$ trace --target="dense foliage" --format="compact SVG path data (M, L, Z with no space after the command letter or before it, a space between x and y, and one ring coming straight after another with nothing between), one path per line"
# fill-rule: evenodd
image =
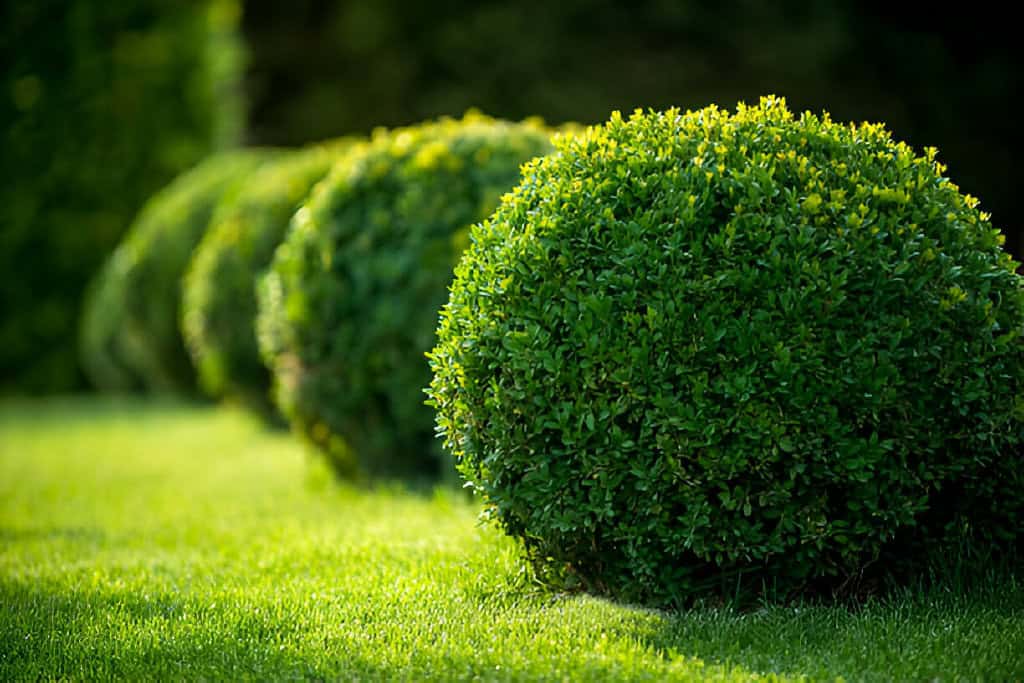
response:
M243 180L273 154L264 150L242 150L213 156L179 177L149 200L139 214L122 242L111 256L92 287L92 296L86 301L82 329L82 363L95 385L106 390L125 390L141 385L153 392L191 392L195 387L195 375L179 334L181 280L193 251L205 232L214 209L225 193L236 183Z
M549 149L549 131L535 122L513 124L470 113L462 120L449 119L375 134L371 142L356 149L314 192L297 214L262 287L259 331L261 348L275 375L277 401L298 430L322 448L340 474L437 474L431 412L423 404L422 390L429 380L429 369L423 355L432 345L437 312L443 302L454 264L464 248L468 225L485 217L517 180L520 164Z
M272 412L269 396L270 376L259 355L255 333L256 301L256 278L269 265L275 249L283 238L291 217L312 188L352 144L352 140L340 140L289 153L265 165L226 195L215 211L209 228L196 250L184 281L182 331L204 391L216 397L232 397L265 414Z
M237 32L240 9L237 0L206 0L184 3L173 0L118 0L74 2L35 0L3 3L0 12L0 168L0 308L0 390L65 391L82 386L75 341L82 291L147 198L163 185L213 150L231 146L239 140L243 123L240 89L242 51Z
M490 219L474 229L442 316L430 393L446 443L502 528L522 540L539 567L619 596L664 601L692 596L712 585L791 588L853 579L881 557L884 572L914 561L916 551L952 540L1001 545L1020 536L1024 463L1021 459L1024 298L1012 261L986 215L945 176L932 148L919 157L878 125L843 125L807 113L795 119L780 99L764 98L757 107L637 113L560 142L557 152L524 168L524 179Z

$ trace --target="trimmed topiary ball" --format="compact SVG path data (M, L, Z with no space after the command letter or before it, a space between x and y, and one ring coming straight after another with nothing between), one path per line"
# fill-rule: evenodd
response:
M454 266L466 243L467 226L491 213L501 195L517 183L521 163L549 150L549 131L536 122L509 123L471 113L461 120L449 119L375 134L370 142L359 147L320 184L297 214L262 286L258 330L264 357L275 374L277 401L297 430L321 448L341 475L436 475L439 471L431 411L423 405L423 388L431 377L424 354L433 345L437 311L444 302Z
M712 588L788 590L846 582L883 557L884 572L921 559L918 549L965 537L998 545L1019 537L1022 518L1022 289L1000 234L944 174L931 149L919 157L877 125L840 125L807 113L795 119L780 99L764 98L758 107L637 113L559 142L555 153L524 168L524 179L487 221L474 228L441 318L438 344L429 357L435 375L429 391L440 430L460 469L506 532L521 539L537 566L554 577L628 599L670 603Z
M205 231L214 208L223 195L234 183L242 181L274 153L264 150L244 150L213 156L179 177L148 201L94 283L83 314L82 344L83 364L95 384L102 389L117 390L140 384L148 390L162 392L189 392L195 389L195 376L179 332L181 280L193 250Z
M215 397L231 397L268 416L274 415L269 395L270 375L260 357L256 339L256 279L269 265L275 249L284 237L290 219L312 188L354 143L346 138L293 152L266 164L226 195L214 213L210 226L194 254L184 283L182 331L204 391Z

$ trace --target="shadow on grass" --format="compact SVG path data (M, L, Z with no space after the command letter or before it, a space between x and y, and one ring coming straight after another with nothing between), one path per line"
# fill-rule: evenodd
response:
M65 678L80 679L229 678L233 676L266 679L289 678L323 678L321 672L304 657L280 646L296 635L288 620L260 614L259 610L234 614L211 605L167 594L141 595L127 592L111 593L83 589L65 593L19 582L0 581L0 676L1 680L16 680Z
M508 651L487 649L495 635L488 620L483 620L457 643L434 640L412 649L406 641L390 652L380 652L388 646L375 640L373 656L351 644L361 638L339 637L337 631L311 629L296 612L255 606L247 610L167 593L143 595L132 592L81 588L69 591L0 578L0 680L76 679L150 679L367 680L535 680L542 677L564 680L617 680L623 677L623 664L615 658L579 657L580 652L553 648L537 654L520 652L518 661L512 661ZM731 666L730 673L746 680L746 673ZM376 624L363 622L362 629L375 629ZM495 605L481 604L479 609L495 609Z
M0 578L0 680L71 678L351 679L424 678L438 679L570 677L576 680L606 680L637 672L611 657L601 657L595 633L565 632L560 649L537 649L538 662L529 651L518 661L510 661L508 651L483 647L510 627L510 612L542 634L560 614L574 613L613 641L637 644L665 666L650 673L673 672L673 662L703 660L715 673L730 672L743 678L756 671L807 677L812 680L900 680L953 679L1018 680L1024 677L1024 587L1009 578L961 594L917 592L853 608L834 606L767 607L744 614L727 608L694 609L675 614L624 606L585 596L476 596L476 609L495 616L458 633L459 646L428 638L416 649L400 642L393 653L367 652L365 636L309 621L296 605L244 604L244 596L227 598L222 604L172 592L145 594L84 586L74 590ZM372 619L350 625L349 629L377 629ZM386 647L369 634L373 647Z
M843 677L849 680L1024 680L1024 586L1010 572L1001 572L955 589L940 585L897 590L862 604L808 603L795 606L766 606L742 613L728 608L700 609L665 615L658 630L647 638L651 647L666 653L683 653L712 662L737 664L751 671L797 672L814 680Z

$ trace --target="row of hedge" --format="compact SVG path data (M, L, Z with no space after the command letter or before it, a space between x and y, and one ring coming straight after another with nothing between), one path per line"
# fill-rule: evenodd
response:
M455 263L465 246L469 225L486 217L515 182L522 163L550 150L550 131L537 120L511 124L471 112L460 120L446 119L407 128L377 131L370 140L345 139L297 151L250 150L213 157L175 181L147 204L95 283L86 308L82 339L82 360L95 384L103 389L190 393L200 388L209 395L239 401L272 420L276 412L270 396L272 374L276 403L298 431L325 452L337 471L345 475L438 475L440 460L431 411L423 405L422 391L431 378L425 361ZM278 250L274 268L261 286L260 352L256 337L257 281Z
M147 202L122 242L110 257L85 308L82 338L82 362L95 385L104 390L130 389L138 384L153 392L190 392L195 386L194 372L178 331L180 312L180 280L197 245L205 233L216 206L232 188L245 181L249 174L274 155L269 151L242 150L212 157L177 179Z
M878 125L842 125L808 113L796 118L777 97L749 107L641 113L555 138L539 122L508 123L473 114L295 152L255 151L210 161L154 198L96 286L86 346L99 367L129 370L116 387L189 388L186 345L206 391L239 399L269 415L268 386L285 417L344 477L437 476L444 469L422 393L425 385L445 447L499 526L517 538L542 574L562 584L658 603L684 601L713 588L788 591L852 584L868 575L912 575L934 554L954 546L1009 552L1022 535L1024 298L1021 279L987 216L946 177L932 149L920 157Z

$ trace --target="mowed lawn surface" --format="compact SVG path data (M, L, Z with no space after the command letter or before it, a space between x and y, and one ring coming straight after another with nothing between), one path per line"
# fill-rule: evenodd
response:
M512 543L476 521L478 508L455 492L413 493L396 487L365 490L337 484L287 435L268 432L239 412L167 403L80 399L0 402L0 679L126 679L681 680L828 680L1024 680L1024 587L1010 576L964 591L912 591L855 609L834 606L770 607L741 612L726 608L704 608L673 614L540 590L525 577Z

